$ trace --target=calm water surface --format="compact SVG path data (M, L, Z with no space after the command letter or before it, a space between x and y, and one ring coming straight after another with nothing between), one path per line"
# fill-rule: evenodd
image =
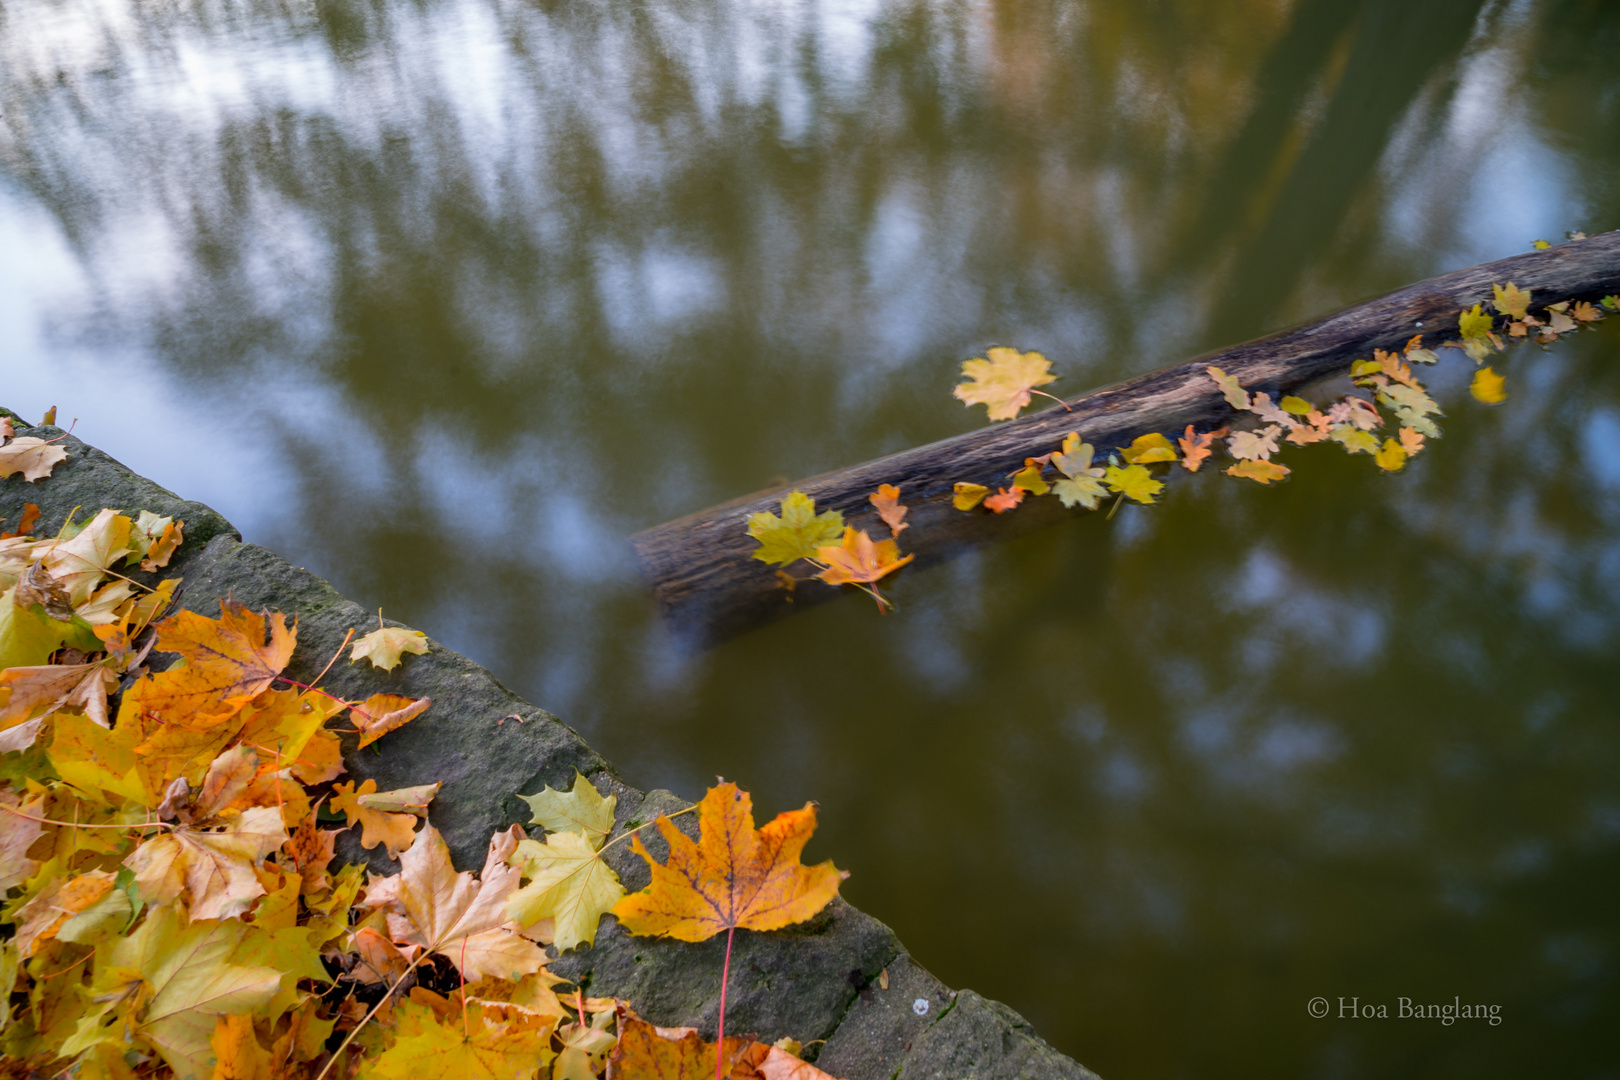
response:
M739 494L958 432L982 422L948 396L958 362L997 342L1045 351L1074 393L1541 239L1620 226L1620 10L1606 0L994 3L455 0L0 0L0 395L27 414L57 403L82 435L367 602L464 650L577 727L634 781L696 795L717 773L744 782L767 812L819 799L824 823L811 854L850 867L849 898L888 922L940 977L1012 1003L1057 1045L1109 1077L1620 1076L1612 1033L1620 998L1620 324L1507 361L1512 399L1495 410L1472 404L1456 360L1435 376L1447 437L1398 477L1323 447L1288 452L1297 475L1277 491L1206 475L1178 479L1163 505L1090 516L900 581L892 618L854 596L691 656L658 623L623 542L632 531ZM1309 1017L1316 997L1500 1005L1501 1025Z

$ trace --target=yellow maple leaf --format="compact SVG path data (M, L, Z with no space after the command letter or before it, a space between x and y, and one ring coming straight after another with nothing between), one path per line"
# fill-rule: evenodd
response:
M219 829L196 829L180 826L143 842L123 863L133 871L142 899L155 904L174 905L194 920L221 919L238 916L266 891L254 870L264 858L278 850L287 839L281 813L276 807L257 807L246 810Z
M1015 472L1011 477L1012 487L1037 496L1048 494L1050 486L1042 476L1042 466L1034 459L1027 459L1025 467Z
M1498 404L1507 399L1504 377L1488 366L1477 369L1470 385L1470 392L1476 399L1485 404L1492 405Z
M470 1004L463 1015L444 1020L431 1008L412 1000L401 1003L397 1011L395 1040L391 1046L372 1061L365 1075L378 1080L419 1080L424 1077L454 1077L458 1080L517 1080L532 1077L555 1056L550 1043L557 1018L531 1015L515 1008L488 1001Z
M814 559L819 547L837 539L844 527L842 514L834 509L817 515L814 500L795 490L779 503L780 517L768 511L755 512L747 518L746 531L761 544L751 557L772 565L786 565L801 559Z
M632 840L633 849L648 863L653 878L646 889L620 900L612 910L629 933L697 942L734 929L774 930L809 919L832 901L845 875L829 861L807 868L799 857L815 826L815 804L782 813L762 828L755 830L750 796L729 782L711 787L698 807L700 839L694 843L661 814L655 825L669 846L668 860L660 864L636 835Z
M22 958L31 956L47 943L67 921L98 902L114 887L115 875L101 870L92 870L74 877L55 877L15 913L16 932L13 941Z
M1527 317L1531 296L1531 290L1522 289L1510 282L1505 286L1493 283L1493 305L1499 313L1516 320L1522 320Z
M996 347L988 350L985 358L974 358L962 363L962 374L970 380L956 386L952 394L967 405L982 404L987 407L988 417L991 421L1013 419L1030 401L1032 389L1055 381L1057 376L1050 373L1050 362L1039 352L1020 353L1016 348Z
M251 612L242 606L223 599L221 616L217 621L183 610L156 625L156 650L181 654L186 664L137 681L125 692L120 711L120 724L127 713L140 712L166 723L195 728L207 728L232 716L260 692L267 690L289 661L296 642L296 627L288 627L285 615Z
M1104 481L1112 491L1122 494L1140 503L1146 504L1154 502L1156 497L1163 489L1163 483L1153 478L1149 470L1143 465L1131 464L1122 468L1110 465L1105 471Z
M893 540L873 541L864 530L857 531L852 527L845 527L841 545L828 545L817 548L816 557L827 566L816 576L830 585L857 583L874 583L913 560L914 555L899 557L897 546Z
M540 826L548 832L575 832L589 840L593 849L600 849L614 824L617 796L603 797L585 776L576 770L572 790L566 793L547 786L538 794L518 797L530 806L532 813L531 824Z
M426 635L420 631L401 627L383 627L356 640L351 648L351 663L367 658L375 668L390 671L399 664L404 653L423 655L428 652L429 647Z
M554 943L559 951L565 951L581 943L593 944L601 915L612 910L625 891L616 874L603 861L589 839L578 832L555 832L542 843L529 839L518 842L512 859L528 882L512 896L507 908L508 917L524 926L549 918L553 920Z

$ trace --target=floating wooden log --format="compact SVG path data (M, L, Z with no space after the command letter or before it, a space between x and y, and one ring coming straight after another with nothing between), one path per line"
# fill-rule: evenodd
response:
M1272 393L1274 400L1324 378L1345 374L1352 360L1370 356L1374 348L1396 350L1418 332L1430 348L1458 336L1458 312L1492 297L1492 284L1511 281L1533 292L1532 306L1569 299L1594 300L1620 291L1620 234L1619 230L1434 277L1300 326L1097 389L1023 417L744 497L656 526L631 537L631 544L662 611L683 633L711 642L837 594L841 590L812 580L789 592L772 567L751 557L758 543L745 532L749 514L776 509L782 495L797 489L814 498L818 510L839 509L848 523L880 539L888 534L867 499L882 483L898 485L910 510L900 546L917 557L913 569L943 561L985 540L1009 538L1072 513L1053 498L1027 499L1013 514L962 513L951 506L953 485L961 481L1001 487L1026 458L1055 450L1067 432L1077 431L1100 451L1120 447L1151 431L1176 436L1190 423L1203 430L1232 421L1235 413L1205 371L1209 365L1221 367L1249 389Z

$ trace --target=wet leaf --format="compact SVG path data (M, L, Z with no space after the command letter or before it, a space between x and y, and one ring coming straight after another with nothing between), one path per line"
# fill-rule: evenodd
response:
M1527 318L1532 292L1518 287L1510 281L1506 286L1493 284L1493 305L1498 312L1512 319L1521 320Z
M869 501L877 510L880 517L889 528L892 537L897 538L901 531L909 527L904 519L909 509L899 503L900 489L892 485L882 484L877 491L869 497Z
M1152 503L1163 488L1163 483L1153 478L1149 470L1145 466L1132 464L1124 467L1110 466L1105 470L1104 481L1112 491L1122 494L1140 503Z
M913 555L900 557L894 540L872 541L865 531L846 527L841 545L819 547L815 556L828 567L816 576L830 585L853 583L874 583L913 560Z
M1017 507L1026 495L1025 489L1015 486L1010 488L998 488L995 494L987 496L984 501L985 507L998 514L1007 512Z
M1393 438L1385 438L1382 447L1374 454L1374 459L1379 468L1389 472L1398 471L1404 467L1408 456L1407 452L1400 442Z
M1243 460L1265 460L1279 450L1278 440L1282 433L1282 429L1274 424L1254 431L1238 431L1231 434L1227 441L1228 450L1233 457Z
M1278 405L1283 411L1296 416L1303 417L1307 416L1314 411L1314 407L1309 401L1297 396L1290 395L1282 398Z
M834 510L816 514L814 500L796 490L783 499L779 505L780 517L765 510L750 515L746 526L748 534L761 543L752 557L772 565L786 565L801 559L816 559L818 548L838 540L844 528L842 513Z
M1399 431L1398 436L1400 444L1409 457L1416 454L1422 449L1425 442L1425 436L1410 427L1402 427Z
M1135 439L1130 446L1123 449L1120 454L1126 462L1134 464L1148 464L1158 462L1173 462L1177 460L1176 450L1169 440L1162 434L1156 432L1143 435Z
M1211 366L1206 369L1210 376L1221 390L1227 401L1233 408L1241 410L1248 410L1250 406L1250 399L1248 393L1241 386L1236 377L1227 375L1222 369Z
M1348 453L1376 453L1379 445L1377 438L1367 431L1348 423L1340 423L1333 426L1330 437L1341 444Z
M1091 445L1083 442L1079 434L1070 432L1064 439L1060 451L1052 455L1051 462L1063 475L1052 487L1065 507L1081 506L1087 509L1096 509L1107 490L1101 481L1105 470L1093 466L1095 451Z
M1262 484L1268 484L1286 477L1291 470L1281 464L1267 460L1243 460L1225 470L1227 474L1235 477L1253 480Z
M997 347L987 350L986 359L974 358L963 363L962 372L969 380L955 387L952 394L967 405L982 404L987 407L988 417L992 421L1013 419L1030 402L1032 389L1055 381L1057 377L1049 372L1050 364L1039 352L1021 353L1011 348Z
M1472 308L1463 310L1459 316L1459 326L1460 336L1466 340L1481 340L1487 338L1491 332L1493 323L1492 316L1483 312L1482 305L1476 304Z
M636 835L632 847L648 864L653 878L647 889L620 900L612 910L628 932L696 942L734 928L773 930L807 920L825 907L837 893L844 875L829 861L808 868L799 862L800 854L815 827L815 806L781 813L761 829L754 829L751 797L732 783L721 783L710 789L698 806L700 839L694 843L661 814L656 825L669 847L668 861L659 864Z
M1470 391L1475 398L1484 404L1493 405L1506 401L1505 378L1487 366L1476 371L1470 385Z
M983 485L964 482L956 482L953 488L953 506L960 511L969 511L981 503L991 490Z
M365 635L354 642L351 651L351 664L365 658L376 668L390 671L401 662L402 654L425 655L429 648L426 635L420 631L399 627L384 627Z

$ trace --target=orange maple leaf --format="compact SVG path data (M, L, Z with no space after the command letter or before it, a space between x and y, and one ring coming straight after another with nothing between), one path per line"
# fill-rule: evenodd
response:
M184 610L156 625L156 650L181 654L185 665L139 680L125 692L120 715L131 712L190 729L208 728L236 714L249 700L268 688L290 659L296 640L296 627L288 627L285 615L253 612L223 599L221 619L215 620Z
M660 816L656 825L670 847L669 862L658 864L637 835L632 840L633 849L649 863L653 880L647 889L621 899L612 910L630 933L697 942L736 928L773 930L806 920L821 910L836 894L844 875L829 861L807 868L799 862L799 854L815 828L815 805L781 813L761 829L754 828L750 796L730 782L711 787L699 805L700 841L694 842L676 829L667 817Z
M1011 488L999 488L995 494L988 497L983 500L985 507L998 514L1004 513L1011 510L1020 504L1025 494L1025 489L1015 486Z
M816 576L830 585L865 583L873 583L912 561L915 555L899 556L897 546L893 540L873 541L864 530L859 531L846 526L841 544L824 546L817 549L817 557L828 567Z
M910 526L903 521L909 509L899 504L900 488L886 483L879 486L878 491L869 496L869 501L877 510L880 517L889 528L893 537L897 539L900 532Z

